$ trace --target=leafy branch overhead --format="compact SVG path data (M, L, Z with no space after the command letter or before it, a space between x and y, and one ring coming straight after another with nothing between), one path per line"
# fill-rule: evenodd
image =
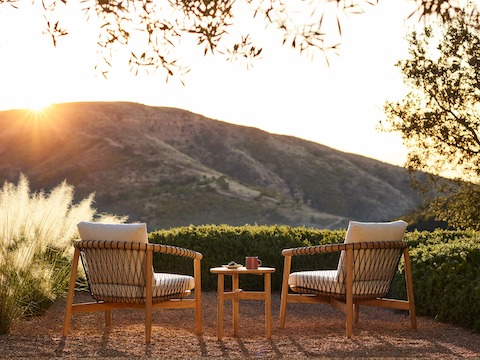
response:
M415 174L420 171L430 174L425 182L414 181L416 186L426 194L433 189L434 197L431 207L438 219L446 221L453 227L480 229L480 213L478 209L478 200L480 196L480 112L479 104L480 92L480 34L477 9L468 9L460 12L453 19L441 26L428 26L421 32L413 32L407 37L410 45L408 58L400 61L397 65L403 74L404 82L410 90L402 100L385 103L386 123L385 129L401 133L409 152L406 166ZM445 176L453 179L446 181L439 176Z
M128 60L131 69L135 74L141 69L148 71L163 69L169 77L189 71L178 53L184 42L193 41L203 49L203 54L217 54L225 56L229 60L244 60L248 63L261 56L264 44L260 44L254 34L249 32L249 21L258 21L264 24L266 28L275 29L283 39L283 44L292 47L301 53L312 50L325 54L337 51L342 31L342 23L348 15L363 13L367 7L378 4L379 0L201 0L81 0L81 11L86 20L98 27L98 46L103 60L96 66L105 76L108 72L115 49L119 46L127 48L130 55ZM35 4L40 3L43 8L46 25L45 33L51 36L54 47L58 45L59 38L68 34L70 20L65 15L65 10L78 2L71 0L30 0ZM454 0L403 0L417 3L416 14L420 17L434 15L449 17L457 10ZM17 8L21 11L24 0L0 0L0 12L2 5L10 5ZM241 12L246 14L247 24L237 15Z

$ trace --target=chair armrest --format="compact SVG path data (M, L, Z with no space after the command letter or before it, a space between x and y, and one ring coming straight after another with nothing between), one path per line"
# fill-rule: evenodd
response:
M193 250L167 245L146 243L134 242L111 241L99 240L80 240L75 243L74 246L79 249L97 248L102 249L115 249L124 250L145 251L149 251L157 253L162 253L185 257L187 258L200 260L203 256L202 254Z
M319 245L286 249L282 250L282 256L289 256L310 255L315 254L337 252L350 249L357 250L362 249L403 248L407 248L408 246L407 242L403 240L399 241L387 241L369 242L349 243L347 244L343 243L339 244Z
M319 245L304 247L300 247L282 250L282 255L285 256L314 255L313 254L325 253L336 252L346 249L346 244L330 244L328 245Z
M200 260L204 257L203 256L202 254L193 250L188 249L169 245L157 244L149 244L149 246L153 246L153 252L158 253L163 253L178 256L186 257L192 259L196 259Z

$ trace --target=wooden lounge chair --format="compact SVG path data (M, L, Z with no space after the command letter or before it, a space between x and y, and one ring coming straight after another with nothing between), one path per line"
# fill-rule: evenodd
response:
M105 311L105 319L107 327L111 325L111 310L127 308L143 309L145 313L146 343L151 343L152 308L195 308L196 328L196 334L202 333L201 283L200 261L203 257L200 253L190 250L172 246L148 243L146 224L106 224L83 222L78 225L81 240L76 242L66 303L63 336L67 336L69 329L72 313L82 312ZM154 253L163 253L193 259L194 276L163 273L157 273L153 271L152 261ZM84 267L91 295L96 302L80 303L74 303L75 286L79 259L81 259ZM186 299L194 288L195 299Z
M341 244L305 247L283 250L284 264L280 314L280 327L284 329L286 317L287 303L316 303L329 304L345 313L346 317L346 338L352 337L353 322L358 322L359 306L366 305L405 310L409 310L412 329L416 329L416 321L413 288L408 247L403 238L407 225L405 221L397 221L385 223L364 223L351 221L347 230L345 242ZM327 270L302 271L290 273L292 257L296 256L328 253L341 252L337 269ZM385 299L388 293L402 255L404 259L407 300ZM289 293L289 289L296 293Z

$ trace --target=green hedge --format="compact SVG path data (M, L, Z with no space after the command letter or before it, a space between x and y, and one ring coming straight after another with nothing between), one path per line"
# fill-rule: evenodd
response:
M464 232L458 231L437 230L433 232L413 232L407 234L406 239L410 245L410 253L417 314L430 316L440 321L462 326L480 332L480 243L477 232L469 231ZM392 289L393 296L400 296L405 293L403 277L404 269L401 263L399 271L402 276L397 276Z
M437 230L432 232L408 232L405 237L410 246L410 252L417 314L430 316L442 321L480 331L480 243L477 232L469 231L459 231ZM215 291L217 287L217 278L208 271L212 267L219 266L233 260L243 264L246 256L259 256L265 266L275 267L276 271L272 276L272 289L280 292L283 267L282 249L303 246L344 242L345 230L320 230L302 227L293 228L286 226L246 226L236 227L225 225L207 225L176 228L154 232L149 235L151 242L167 244L191 249L201 252L204 257L202 261L202 290ZM295 257L292 262L292 270L325 269L335 269L338 262L338 254L324 254ZM185 260L166 255L155 256L155 270L160 271L169 271L189 274L193 273L192 260ZM392 287L392 296L401 298L406 296L403 276L403 264L401 263ZM263 288L263 278L252 275L241 277L239 285L245 289L252 290Z
M225 225L203 225L160 230L149 235L149 242L159 243L183 247L201 252L204 256L201 263L202 269L202 289L208 291L217 289L217 276L210 273L209 269L233 261L244 265L245 256L257 256L263 261L263 265L276 268L276 272L272 276L272 290L280 291L283 266L283 257L280 252L286 248L343 242L345 234L345 230L336 231L308 229L304 227L293 228L286 226L243 226L237 227ZM154 265L157 271L170 271L182 273L192 273L192 261L180 259L167 255L155 256ZM315 269L319 266L315 260L319 256L303 256L293 261L292 268ZM263 277L251 275L240 277L240 285L253 290L263 288ZM321 266L326 269L336 267L339 258L332 253L327 256L323 256Z

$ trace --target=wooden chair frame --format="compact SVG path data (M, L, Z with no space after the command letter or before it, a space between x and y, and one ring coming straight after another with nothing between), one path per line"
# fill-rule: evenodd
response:
M104 311L106 327L111 325L111 311L124 308L141 309L145 310L145 337L148 345L151 341L152 309L176 309L191 308L195 309L196 334L201 335L202 331L202 311L201 288L201 264L202 254L191 250L167 245L153 244L147 244L135 242L100 241L84 240L75 242L75 249L72 263L72 267L66 304L65 316L63 330L63 336L66 337L69 330L72 313ZM80 254L83 248L96 248L138 251L145 251L146 253L144 265L146 277L146 294L145 301L140 303L118 302L105 302L103 301L73 304ZM153 288L153 253L161 253L184 257L193 259L195 287L194 291L195 299L172 299L160 302L153 302L152 298Z
M310 303L329 304L346 314L346 337L351 339L353 328L353 323L358 323L359 306L363 305L405 310L409 311L412 329L417 329L414 299L413 285L408 247L406 241L390 241L388 242L367 242L304 247L283 250L282 254L284 257L284 267L281 298L280 317L280 328L284 328L286 319L286 313L287 303ZM407 295L407 300L388 299L384 298L360 299L355 298L353 294L354 266L354 251L362 249L391 249L396 248L403 249L402 255L404 259L405 269L405 276ZM295 294L289 293L289 286L288 281L291 269L292 256L319 254L324 253L339 252L344 251L346 258L347 267L346 282L346 295L344 299L335 297L312 294Z

